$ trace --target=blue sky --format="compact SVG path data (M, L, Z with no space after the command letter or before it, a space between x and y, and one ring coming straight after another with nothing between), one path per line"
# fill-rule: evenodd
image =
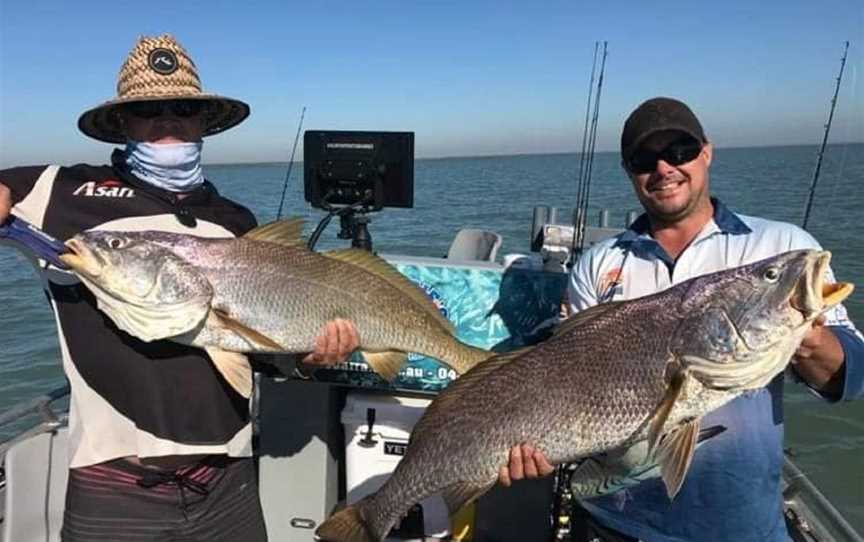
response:
M42 163L104 162L111 148L81 135L75 126L79 113L114 96L117 72L138 35L169 32L178 37L197 62L206 90L246 100L252 107L252 116L242 126L206 140L205 162L287 161L302 107L308 107L304 129L414 130L418 157L572 151L580 147L594 42L607 39L609 51L600 115L598 150L615 150L624 118L639 102L656 95L671 95L687 101L700 117L710 138L719 146L819 143L827 116L844 40L852 41L830 141L864 141L864 55L864 4L861 0L680 2L398 2L394 1L314 2L169 2L0 0L0 166Z

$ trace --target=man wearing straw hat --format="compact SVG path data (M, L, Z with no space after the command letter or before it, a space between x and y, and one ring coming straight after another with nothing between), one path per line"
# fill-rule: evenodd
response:
M62 536L63 540L248 540L266 540L253 463L249 402L228 386L202 351L166 341L144 343L122 332L97 311L95 299L71 274L34 258L56 316L64 368L72 389L69 424L70 471ZM113 152L110 166L35 166L0 170L0 224L12 213L62 240L84 230L160 230L214 237L239 236L256 226L253 215L240 205L221 196L204 177L201 166L202 138L233 128L249 116L249 106L239 100L202 92L196 66L181 45L172 36L141 37L120 70L116 98L85 112L77 123L83 133L101 141L126 146ZM305 363L330 364L344 358L360 344L355 328L346 321L329 322Z

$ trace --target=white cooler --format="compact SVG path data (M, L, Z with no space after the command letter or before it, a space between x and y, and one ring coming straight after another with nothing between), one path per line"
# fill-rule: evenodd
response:
M346 395L346 402L341 418L345 431L346 451L345 455L347 503L352 504L382 486L403 456L412 429L430 403L431 399L353 392ZM422 501L425 533L427 537L440 537L449 534L449 522L446 505L441 497L437 495ZM375 419L372 429L371 440L366 439L368 431L367 414L369 409L375 409Z

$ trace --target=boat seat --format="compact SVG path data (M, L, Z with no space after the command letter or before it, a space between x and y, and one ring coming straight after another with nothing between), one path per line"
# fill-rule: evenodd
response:
M475 261L495 261L498 250L502 243L502 237L497 233L485 230L465 228L458 231L448 251L447 258L452 260Z
M67 451L68 429L64 427L53 432L43 433L15 444L8 451L5 458L6 492L2 540L8 542L49 542L59 541L63 517L68 471Z

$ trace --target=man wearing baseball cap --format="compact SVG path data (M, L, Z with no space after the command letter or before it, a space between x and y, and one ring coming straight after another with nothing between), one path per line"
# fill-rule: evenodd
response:
M64 541L151 540L266 540L252 451L249 399L228 386L204 351L165 341L144 342L121 331L97 310L95 298L74 275L34 258L57 320L64 370L70 383L69 448L70 469L62 536ZM84 230L160 230L209 237L239 237L257 224L248 209L223 197L205 177L201 165L202 139L239 125L249 114L249 106L241 101L203 91L196 66L184 48L170 35L140 38L119 72L116 97L81 114L78 125L83 133L98 140L123 146L114 150L110 165L42 166L20 167L0 171L0 224L12 213L59 239L67 239ZM348 321L329 322L306 363L330 364L345 358L359 343L356 330Z
M709 193L709 169L715 152L696 116L688 106L676 99L658 96L639 105L626 120L621 137L621 162L645 211L626 231L585 251L572 271L568 295L573 313L601 303L643 297L700 275L751 263L794 249L821 249L814 238L795 225L736 214ZM591 540L614 541L787 541L781 485L783 458L782 374L765 388L736 399L701 419L701 439L679 493L670 501L658 469L651 469L653 458L627 456L588 458L574 468L573 492L580 500L573 526L574 542ZM796 353L791 365L795 374L817 394L830 401L858 399L864 395L864 338L847 316L841 304L816 323ZM528 443L511 449L510 463L501 469L500 482L549 474L553 469L541 452ZM575 479L603 472L615 487L581 495ZM829 268L827 281L835 282Z

